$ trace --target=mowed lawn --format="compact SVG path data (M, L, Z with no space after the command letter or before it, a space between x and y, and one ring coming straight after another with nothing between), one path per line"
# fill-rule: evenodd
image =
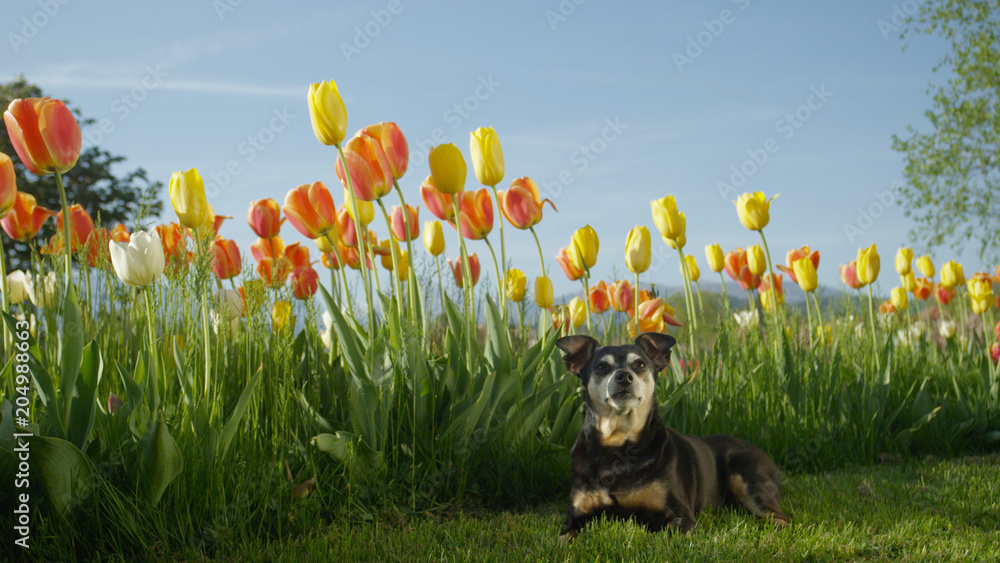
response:
M373 524L347 518L293 540L266 544L250 543L227 545L216 554L222 560L337 561L878 561L1000 560L1000 458L995 455L957 460L888 461L875 466L847 468L826 473L786 477L782 507L794 518L791 530L779 531L731 509L702 515L694 534L650 534L631 523L601 522L586 529L572 545L560 545L557 538L566 502L557 501L522 511L457 510L446 514L405 515L393 512L381 513Z

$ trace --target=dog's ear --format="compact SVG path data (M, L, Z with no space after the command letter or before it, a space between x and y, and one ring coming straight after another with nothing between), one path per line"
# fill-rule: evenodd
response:
M653 361L656 367L656 372L660 371L669 365L670 355L670 348L676 344L676 340L672 336L654 332L647 332L639 335L635 338L634 343L641 348Z
M576 376L581 376L581 372L588 362L599 343L591 337L583 335L573 335L558 339L555 343L565 354L563 360L568 370Z

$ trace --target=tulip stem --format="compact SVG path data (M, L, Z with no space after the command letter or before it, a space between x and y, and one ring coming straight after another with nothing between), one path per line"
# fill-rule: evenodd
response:
M150 294L152 290L151 286L140 288L144 295L148 322L149 347L152 360L152 369L151 373L153 384L153 398L154 412L160 402L159 393L159 364L157 356L157 351L155 333L155 325L152 313L151 299Z
M771 299L774 309L774 319L777 321L780 315L778 298L777 283L774 272L770 253L762 228L758 231L761 237L765 252L767 262L768 270L770 277L769 291L771 295Z
M636 332L636 336L638 336L639 318L638 320L639 289L639 274L637 271L635 274L635 284L633 288L633 318L635 322ZM626 308L626 313L628 312Z
M5 253L2 237L0 237L0 303L3 313L8 313L10 308L8 284L5 260ZM9 346L10 336L9 330L6 321L3 324L3 335L2 346L0 346L0 352L4 352L3 357L8 357L5 353Z
M697 319L690 287L690 278L686 260L681 246L674 241L680 258L681 271L683 279L683 284L685 300L685 305L688 316L688 328L690 344L693 354L695 347L695 338L694 333L697 328Z
M872 329L873 349L873 353L875 357L876 366L876 370L880 372L880 362L878 346L878 341L876 331L876 325L875 321L873 300L872 283L868 284L868 295L870 320Z
M501 246L501 259L504 266L503 271L505 274L508 267L506 258L504 228L504 221L503 212L497 213L500 230ZM504 321L506 321L506 308L505 295L503 285L504 280L498 277L499 292L501 301ZM496 210L500 211L501 207L495 185L490 187L497 204Z
M815 291L811 292L815 305L817 313L818 321L819 336L822 341L825 337L825 331L823 319L821 310L820 303L817 296Z
M205 360L204 381L204 393L203 398L207 401L213 401L210 392L209 394L211 377L211 356L208 292L205 281L201 281L202 291L202 325L204 341ZM206 242L201 228L195 231L196 239L200 255L207 255ZM199 277L207 273L200 270L198 273Z
M813 329L812 320L811 307L809 301L809 293L806 293L806 301L807 319L809 338L810 345L812 345L813 335Z
M541 276L547 276L543 256L543 254L539 240L533 226L530 226L529 229L533 236L539 256L541 272ZM540 307L539 330L541 334L541 340L544 348L547 331L546 326L546 309ZM537 303L537 296L536 298L536 305Z
M722 291L723 299L725 310L728 314L730 307L727 290L725 283L723 274L721 269L719 272L720 278L720 282Z
M412 266L413 255L412 246L412 240L410 226L409 209L406 204L401 190L397 181L394 179L393 184L399 198L403 213L404 228L406 232L407 258L411 261L408 271L408 280L409 282L407 290L409 299L410 314L415 323L417 319L418 305L416 288L417 284L415 269Z
M498 264L495 252L487 237L483 238L491 254L497 276L499 303L501 310L505 326L507 317L503 281Z
M63 220L63 239L65 258L65 289L67 292L71 282L72 256L71 231L70 224L71 220L69 206L61 173L56 170L55 177L61 201Z
M390 236L388 240L394 269L390 272L396 296L395 300L397 305L398 313L399 317L404 317L403 298L400 279L398 273L401 263L398 245L395 240L395 235L393 232L391 220L382 199L378 197L377 201L382 213L388 229ZM407 212L404 203L403 212L404 222ZM407 236L410 234L407 228ZM402 333L400 337L402 340Z
M476 332L476 328L471 271L464 237L461 231L460 209L459 205L458 194L451 194L452 202L454 210L454 225L458 234L460 245L460 264L461 276L463 281L462 285L464 304L466 312L468 354L472 354L472 339Z

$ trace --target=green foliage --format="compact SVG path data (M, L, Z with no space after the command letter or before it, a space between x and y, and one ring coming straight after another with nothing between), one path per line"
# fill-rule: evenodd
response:
M908 127L906 137L893 136L893 149L904 155L906 184L899 192L906 214L917 220L917 226L910 237L935 247L948 243L953 248L961 248L968 240L977 243L980 257L996 257L1000 234L1000 156L1000 91L996 86L1000 79L1000 3L996 0L936 0L921 4L918 14L910 18L905 32L939 36L950 42L950 52L943 57L934 70L946 73L944 84L931 87L933 106L925 113L931 129L926 132L912 126Z

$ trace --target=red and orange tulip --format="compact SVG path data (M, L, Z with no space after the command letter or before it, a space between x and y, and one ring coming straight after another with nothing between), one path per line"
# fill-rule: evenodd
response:
M130 242L131 235L128 231L126 226L122 223L118 223L113 227L111 231L112 239L116 242Z
M582 269L574 265L569 256L569 247L565 247L561 249L556 257L556 259L566 277L571 281L575 281L581 279L584 273Z
M610 298L612 307L615 311L622 312L629 312L629 316L633 314L634 290L629 281L625 280L621 280L614 283L610 286L608 291Z
M350 177L350 184L345 177L342 159L337 159L335 168L337 176L344 187L350 189L356 198L365 201L373 201L380 198L390 192L393 186L393 173L388 159L379 140L370 134L366 130L362 130L348 141L343 150L344 157Z
M4 119L11 142L21 161L33 174L40 175L65 172L75 165L80 155L82 144L81 130L72 113L62 101L43 97L41 98L13 99L4 114Z
M236 276L240 273L242 265L239 248L235 241L221 237L217 237L212 244L212 249L214 254L212 264L212 270L219 280L229 279Z
M498 204L503 215L510 224L520 229L528 229L541 221L543 213L543 206L546 202L556 211L554 204L548 199L541 199L540 191L536 183L527 176L513 180L508 190L501 190L497 192Z
M247 219L251 228L257 236L263 239L267 239L277 236L285 219L281 217L281 209L276 200L272 198L265 198L253 202L248 210Z
M840 264L840 276L843 283L852 289L858 289L866 285L858 279L857 272L857 266L856 261L852 261L847 264Z
M441 220L451 222L455 213L452 196L442 192L435 187L433 176L427 176L420 188L421 198L426 208L436 217Z
M459 193L460 202L459 206L461 233L464 238L472 240L481 240L489 234L493 227L493 204L488 189L484 188L476 191L466 191Z
M390 213L391 230L396 239L402 241L410 241L415 239L420 235L419 224L419 207L414 209L411 205L406 205L405 219L402 206L393 206ZM409 230L405 229L408 224Z
M15 203L8 214L0 220L3 230L14 240L25 242L35 237L48 218L56 216L58 212L36 205L36 200L33 195L23 192L17 192Z
M311 184L303 184L291 190L287 194L282 208L289 222L302 234L312 240L321 237L336 227L337 219L336 209L330 192L320 180Z
M786 252L786 264L776 266L779 270L788 275L792 282L798 283L794 268L795 263L802 258L809 258L813 265L813 270L818 269L820 259L820 255L819 251L812 251L809 246L804 246L798 249L791 249Z
M92 219L88 212L79 204L74 204L70 206L70 215L71 249L75 253L80 245L86 243L94 231L94 224ZM56 215L57 225L57 229L59 233L64 232L63 219L63 215L61 211Z
M752 273L748 265L748 256L746 251L741 248L737 248L736 250L728 252L724 258L725 269L728 275L735 281L745 290L757 289L761 283L761 277Z
M381 122L381 123L365 127L363 131L379 141L389 163L393 178L398 181L405 173L408 167L408 142L395 122Z
M471 282L473 286L477 283L480 276L481 268L477 254L473 253L468 256L468 264ZM458 287L463 287L463 275L460 258L454 262L448 258L448 264L452 271Z
M611 304L608 285L602 280L590 288L589 293L589 303L591 312L598 314L605 312L610 308Z
M949 288L941 284L939 284L934 287L933 293L935 300L943 306L947 305L955 298L955 291L953 288Z
M927 300L931 295L934 286L933 281L929 278L917 278L915 287L912 291L914 297L920 300Z
M8 155L0 152L0 219L5 218L17 202L16 174L14 169L13 162Z
M293 295L296 299L304 300L309 298L315 294L318 289L318 274L315 269L310 266L306 266L293 269L290 279L292 285Z

